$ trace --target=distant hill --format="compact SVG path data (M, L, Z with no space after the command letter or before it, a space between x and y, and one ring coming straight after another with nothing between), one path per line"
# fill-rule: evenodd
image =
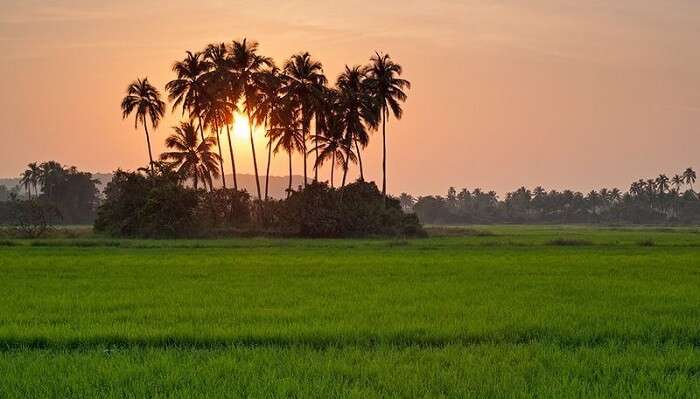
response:
M286 197L286 190L288 186L288 176L270 176L269 195L273 198L280 199ZM237 174L239 189L244 189L250 193L254 198L257 194L255 182L255 176L250 174ZM106 173L94 173L93 177L101 182L99 188L102 191L106 185L112 178L112 174ZM20 178L0 178L0 185L6 186L8 190L18 185ZM292 188L296 189L303 184L303 176L293 175L292 182ZM233 178L231 174L226 174L227 187L231 188L233 185ZM264 196L265 175L260 175L260 182L262 194ZM221 187L221 178L214 181L215 187Z

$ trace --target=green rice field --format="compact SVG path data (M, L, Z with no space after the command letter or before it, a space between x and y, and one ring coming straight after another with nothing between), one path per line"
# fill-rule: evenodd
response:
M0 239L0 398L193 398L226 397L275 398L610 398L700 398L700 230L693 228L603 228L564 226L479 226L471 227L430 227L430 239L313 240L249 238L213 240L115 240L86 233L36 240Z

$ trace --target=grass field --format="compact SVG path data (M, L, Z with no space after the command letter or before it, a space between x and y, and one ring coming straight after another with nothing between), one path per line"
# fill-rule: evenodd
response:
M298 240L242 239L199 241L149 241L104 239L87 235L72 239L0 240L0 398L55 397L357 397L591 398L630 397L694 398L700 396L700 230L659 228L509 227L431 228L438 237L416 240Z

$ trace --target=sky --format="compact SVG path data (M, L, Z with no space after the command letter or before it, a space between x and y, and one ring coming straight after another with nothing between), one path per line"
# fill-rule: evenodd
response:
M413 83L402 120L388 123L388 191L392 193L444 194L449 186L491 189L502 192L522 186L587 190L613 186L625 188L636 178L676 173L689 166L700 167L700 3L696 0L548 0L312 1L124 0L117 2L29 0L0 0L0 121L0 177L17 176L28 162L53 159L92 172L109 172L117 168L134 169L148 162L143 131L134 129L132 120L122 121L119 105L129 81L145 76L161 90L174 76L169 67L188 50L201 50L207 43L247 38L260 42L260 50L281 64L292 54L306 50L322 62L331 83L346 65L365 64L374 51L386 52L404 68L404 77ZM374 133L363 157L367 178L381 181L381 134ZM253 173L250 141L238 134L234 140L239 173ZM180 112L168 115L151 137L155 153L162 152L164 139L179 120ZM280 156L272 162L272 175L286 175L286 157ZM257 131L258 159L264 158L264 138ZM295 174L301 174L301 160L295 159ZM329 170L324 168L320 177L328 179Z

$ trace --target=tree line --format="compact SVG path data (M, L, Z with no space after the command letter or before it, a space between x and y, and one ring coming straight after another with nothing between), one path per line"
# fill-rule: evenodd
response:
M542 187L537 187L532 190L523 187L508 193L502 199L493 191L484 191L478 188L471 191L466 189L458 191L451 186L446 196L425 196L417 199L405 193L400 196L401 207L406 211L415 213L423 223L440 224L479 223L617 223L644 224L671 223L692 224L700 223L700 201L693 187L696 180L696 173L691 167L671 177L661 174L655 178L643 179L633 182L626 193L617 188L594 190L586 194L569 190L546 190Z
M228 187L224 168L225 158L220 136L226 135L234 190L238 191L235 150L230 135L237 114L245 114L248 120L253 167L256 179L256 194L259 201L268 201L269 170L273 154L287 153L289 169L288 193L292 191L292 155L300 152L303 162L304 187L308 181L308 163L311 156L314 183L319 180L319 171L324 164L330 164L330 187L336 187L335 168L342 170L341 188L346 185L347 174L351 164L358 164L360 181L365 180L361 154L368 144L371 131L382 130L382 194L386 196L387 159L386 124L390 116L400 120L403 114L402 103L406 101L410 82L401 77L403 70L388 54L375 53L367 65L347 66L337 78L334 86L330 88L321 63L306 52L295 54L278 67L272 58L260 54L258 43L245 39L228 43L213 43L198 51L187 51L184 58L175 62L172 67L176 77L165 85L168 98L172 103L172 112L180 111L184 119L165 140L168 150L158 158L184 181L188 181L196 188L201 186L214 191L213 179L220 178L224 190ZM145 78L131 82L121 104L123 119L134 114L134 127L143 126L149 155L149 163L152 173L156 162L152 154L149 127L157 128L166 111L166 106L158 89ZM258 160L254 137L255 126L263 127L267 139L264 196L260 181Z
M43 231L50 225L57 224L89 224L94 221L99 201L98 181L94 179L91 173L79 171L76 167L66 167L55 161L41 162L33 162L28 164L27 168L20 176L20 187L25 191L22 197L19 192L10 190L8 196L0 201L0 225L20 226L22 230Z

